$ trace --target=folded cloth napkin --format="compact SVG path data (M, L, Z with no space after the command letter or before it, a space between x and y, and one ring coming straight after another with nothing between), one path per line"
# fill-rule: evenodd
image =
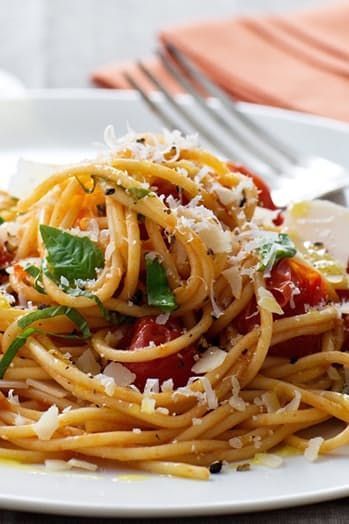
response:
M237 17L220 21L209 21L165 30L160 35L160 42L173 44L199 65L206 74L235 98L246 101L297 110L349 121L349 1L337 4L331 3L319 9L305 11L279 16L249 17ZM123 78L122 73L128 71L138 78L146 89L151 89L151 85L144 80L134 64L110 64L95 71L92 76L93 82L104 87L123 88L129 87ZM147 64L173 92L179 90L155 58Z

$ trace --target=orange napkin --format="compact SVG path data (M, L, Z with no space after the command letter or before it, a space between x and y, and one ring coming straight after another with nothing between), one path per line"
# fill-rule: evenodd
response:
M349 1L338 4L331 4L319 9L289 14L282 16L250 17L241 17L218 21L210 21L164 30L160 36L160 42L172 43L198 64L212 79L234 97L241 100L287 108L321 115L349 121ZM93 73L92 78L95 83L104 87L123 88L128 87L121 74L125 70L137 75L137 80L141 79L134 64L112 64L101 68ZM154 59L147 64L173 92L179 90L171 80L158 61ZM141 80L146 89L151 89L150 84Z

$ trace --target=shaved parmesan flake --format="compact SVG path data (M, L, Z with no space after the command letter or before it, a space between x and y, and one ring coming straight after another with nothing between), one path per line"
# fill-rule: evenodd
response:
M95 357L95 355L92 350L89 348L87 348L76 361L76 365L79 369L85 373L91 373L92 375L96 375L101 372L101 368Z
M64 168L67 166L60 166L52 164L46 164L21 158L18 160L16 172L11 178L9 182L9 193L19 198L24 198L31 192L33 187L37 187L39 184L59 170Z
M169 319L170 317L170 312L166 312L168 313L163 313L158 315L155 320L156 323L160 325L165 325Z
M301 402L301 393L297 390L295 390L293 399L287 404L283 407L278 410L277 413L281 413L285 412L296 411L298 410Z
M227 353L221 349L215 346L211 346L202 354L199 360L195 363L190 370L197 374L206 373L215 369L221 365L224 361L227 355Z
M284 313L282 309L271 292L263 287L259 287L258 292L258 298L257 302L260 307L271 313L282 314Z
M136 377L135 373L131 372L127 367L119 363L115 362L110 362L105 368L103 372L104 375L113 379L116 386L120 386L125 387L130 385L134 383Z
M33 429L36 434L40 440L49 440L52 436L59 426L58 415L59 411L56 405L52 405L47 411L42 414L40 418L37 422L33 424Z
M113 396L114 392L115 392L116 386L115 382L113 378L102 373L98 373L94 378L98 380L103 386L106 394L109 396Z
M159 393L159 379L155 378L148 378L146 381L144 388L144 394L147 395L151 393Z
M254 461L259 465L271 468L276 468L280 467L283 462L283 459L279 456L274 454L266 453L257 453L254 458Z
M214 292L214 282L212 282L210 288L210 299L212 307L212 313L214 317L214 318L218 319L222 314L223 316L223 312L221 309L218 305L215 299Z
M230 286L234 297L236 298L240 298L242 290L242 278L238 268L234 266L231 267L223 271L222 272L223 277L226 279Z
M240 384L238 378L234 375L233 374L231 378L232 388L232 395L229 400L229 405L235 409L237 411L243 412L246 408L246 403L240 396Z
M165 380L161 385L161 391L164 392L172 392L174 388L174 383L172 378Z
M239 449L243 447L243 445L242 440L238 437L234 437L230 439L229 438L229 442L228 440L230 446L235 449Z
M206 397L207 403L209 409L216 409L218 406L218 400L210 382L207 377L200 377L201 382L203 385Z
M95 471L99 468L97 465L90 462L85 461L72 458L68 461L52 459L45 459L45 465L46 469L52 472L57 471L65 471L73 469L71 468L76 468L91 471Z
M321 437L316 437L309 440L308 445L304 451L304 455L307 460L311 462L314 462L318 457L321 446L324 441L325 440Z
M153 399L148 396L144 396L141 403L141 412L144 413L149 414L153 414L155 411L155 407L156 403L155 399Z
M192 418L192 423L194 426L199 425L202 423L202 419L200 418L194 418L196 417Z

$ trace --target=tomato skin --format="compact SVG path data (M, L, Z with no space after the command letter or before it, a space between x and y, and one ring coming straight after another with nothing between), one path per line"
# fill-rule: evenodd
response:
M328 295L325 282L317 271L293 259L284 259L277 263L271 272L270 278L266 279L266 286L273 294L275 298L284 311L284 315L278 315L274 317L277 319L305 313L307 306L315 306L328 299ZM274 355L288 357L299 357L320 351L321 345L321 336L317 335L307 335L298 337L271 347L269 351L269 355ZM244 310L236 319L236 325L239 332L244 334L250 331L254 326L259 324L260 321L255 299L253 299ZM298 294L293 293L296 288L298 290Z
M176 354L146 362L129 363L125 364L129 370L136 374L135 385L143 391L147 378L158 378L160 383L172 377L175 387L185 386L189 378L195 374L191 370L195 361L196 349L193 345ZM147 316L138 320L133 327L132 337L130 342L129 349L137 351L149 345L152 341L157 345L173 340L179 337L182 333L180 325L177 320L170 320L162 325L156 323L156 317L151 317Z
M172 196L174 199L179 200L181 204L186 205L189 201L189 200L184 193L179 187L164 179L157 178L153 182L151 186L155 188L155 192L159 195L164 195L166 199L168 196Z
M234 162L228 162L227 165L231 171L237 171L253 179L253 181L259 192L259 202L262 207L272 210L276 210L278 209L275 205L272 199L269 187L260 176L251 171L246 167L242 165L233 163Z

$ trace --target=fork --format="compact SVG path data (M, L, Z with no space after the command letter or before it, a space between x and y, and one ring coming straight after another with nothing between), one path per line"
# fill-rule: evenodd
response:
M311 155L304 156L298 153L274 136L241 110L239 104L215 84L177 48L172 45L166 45L166 53L160 49L157 53L167 73L190 95L191 104L186 104L181 97L172 95L161 80L141 61L137 62L138 68L147 79L163 96L167 104L159 103L159 99L148 94L130 73L124 72L124 76L130 86L138 92L147 105L156 115L166 127L180 130L184 133L197 131L206 143L227 159L233 160L237 159L259 173L269 183L274 201L278 206L283 207L294 201L324 197L340 203L345 202L344 188L349 185L349 173L340 165L323 157Z

